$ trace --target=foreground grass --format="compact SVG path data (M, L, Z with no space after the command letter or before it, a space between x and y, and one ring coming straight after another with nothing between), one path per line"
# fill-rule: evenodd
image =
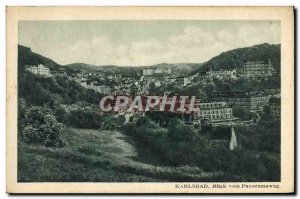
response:
M126 137L119 132L115 131L103 131L83 129L68 129L66 136L68 143L67 147L59 148L49 148L39 145L31 145L20 142L18 147L18 181L21 182L145 182L168 181L228 181L228 179L237 180L241 181L243 179L238 179L231 175L220 172L204 172L200 169L195 167L182 167L176 168L155 166L137 161L140 159L134 147L126 141Z
M48 148L38 145L31 145L23 143L19 143L18 156L18 181L23 182L50 182L54 181L61 182L107 182L124 181L122 182L131 181L154 181L156 180L146 177L132 174L127 172L119 171L113 168L110 162L103 153L118 153L122 149L111 147L107 144L112 142L109 137L101 139L101 135L99 135L99 131L91 130L69 129L66 136L69 143L67 147L61 148Z

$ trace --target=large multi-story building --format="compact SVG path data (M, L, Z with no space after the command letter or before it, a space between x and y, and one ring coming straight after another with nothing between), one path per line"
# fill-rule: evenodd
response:
M149 76L154 74L153 71L153 69L143 69L143 75L145 76Z
M212 100L218 102L222 102L222 101L227 103L231 106L242 107L249 107L250 105L250 99L248 94L244 92L213 92L212 95Z
M222 102L227 102L230 106L235 107L240 107L249 108L253 110L260 109L265 105L267 105L270 98L271 97L262 93L256 94L251 94L244 92L240 92L234 91L236 92L213 92L212 95L212 100L215 101Z
M270 97L271 96L265 95L261 94L263 95L254 95L250 97L250 108L254 110L262 110L263 108L263 106L267 105L269 101Z
M232 112L232 108L225 102L210 102L206 103L200 103L200 118L202 119L215 120L232 119L233 117Z
M240 125L239 123L240 119L233 116L233 112L231 107L225 102L208 102L204 103L200 103L200 117L203 124L204 125L208 125L213 127L222 126L227 126Z
M157 74L169 74L171 73L171 69L166 67L161 67L163 66L159 67L158 67L154 69L153 68L149 69L143 69L143 75L148 76L154 75Z
M239 77L254 78L259 78L272 76L273 71L273 67L269 59L267 63L266 63L263 61L253 61L244 63L242 67L238 69L238 75Z
M25 66L26 70L34 74L48 77L51 76L50 69L41 64L36 65L38 66L32 65L27 65Z

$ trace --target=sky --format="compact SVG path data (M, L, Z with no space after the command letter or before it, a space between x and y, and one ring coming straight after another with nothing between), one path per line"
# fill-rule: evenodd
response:
M163 63L202 63L223 52L242 47L246 47L263 43L280 44L280 21L247 21L233 20L229 21L215 20L211 21L189 20L137 20L129 21L104 20L100 21L19 21L19 44L30 47L32 51L47 57L62 65L74 63L83 63L97 65L141 66Z

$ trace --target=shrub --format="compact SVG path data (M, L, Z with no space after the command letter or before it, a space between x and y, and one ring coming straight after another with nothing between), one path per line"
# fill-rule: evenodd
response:
M86 128L97 129L101 127L102 118L100 114L94 111L82 110L74 110L70 112L69 121L68 121L71 126L78 128Z
M51 114L50 110L45 108L39 107L32 107L27 111L26 116L26 124L27 124L22 132L23 136L22 137L25 142L30 143L41 143L45 145L47 147L60 147L65 146L66 142L62 135L63 133L63 125L60 123L58 123L54 115Z
M41 143L43 139L41 133L42 132L39 132L37 128L36 128L31 125L29 125L25 127L23 131L23 138L25 142L30 143Z

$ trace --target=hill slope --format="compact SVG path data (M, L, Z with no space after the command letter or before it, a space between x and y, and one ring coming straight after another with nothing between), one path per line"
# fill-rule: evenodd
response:
M266 43L262 44L249 47L235 49L230 51L224 52L217 56L204 63L203 65L196 70L191 73L194 74L200 71L207 71L211 67L212 70L225 69L233 69L236 67L238 68L242 66L244 62L251 61L266 61L270 60L274 66L275 70L277 70L277 72L280 72L280 44L269 44Z
M24 65L28 64L29 65L33 65L42 64L48 67L52 70L56 70L62 66L58 64L54 61L50 59L36 53L32 52L30 48L20 45L18 45L18 65L19 69L23 69Z
M103 66L92 65L83 63L75 63L62 66L58 64L54 61L36 53L32 52L30 48L24 46L18 45L19 54L18 56L19 70L26 64L31 64L35 65L39 64L43 64L53 70L65 69L70 70L81 70L84 72L93 72L116 73L121 73L128 76L135 75L142 72L142 69L149 68L155 68L163 66L171 69L181 74L188 73L194 74L200 71L207 71L210 67L214 70L223 69L232 69L241 67L244 62L249 61L266 61L270 60L279 74L280 74L280 52L281 48L280 44L268 44L266 43L249 47L235 49L230 51L224 52L217 56L204 63L184 63L172 64L164 63L153 65L136 67L128 66L103 65Z

